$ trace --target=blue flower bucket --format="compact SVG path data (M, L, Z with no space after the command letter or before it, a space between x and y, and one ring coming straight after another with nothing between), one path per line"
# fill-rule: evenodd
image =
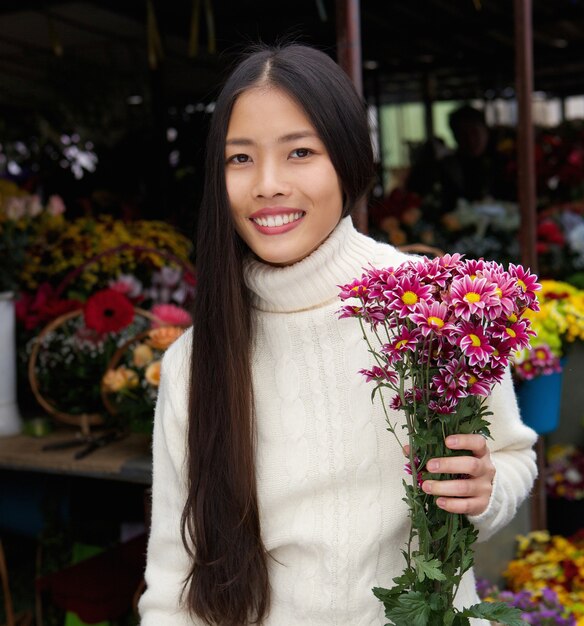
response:
M522 421L539 434L544 434L552 432L558 427L560 414L560 406L562 386L562 372L537 377L531 380L522 381L517 389L517 395Z

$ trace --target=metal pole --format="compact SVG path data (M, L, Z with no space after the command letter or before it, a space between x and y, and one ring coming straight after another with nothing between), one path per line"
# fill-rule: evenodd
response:
M346 72L352 80L359 94L363 95L360 11L360 0L336 0L337 55L338 63ZM352 212L356 228L363 233L367 233L368 227L367 205L365 200Z
M536 234L536 184L534 150L534 133L532 115L533 71L532 6L531 0L514 0L516 64L516 89L518 109L518 195L521 219L520 238L522 264L537 272ZM546 496L544 475L545 469L545 447L543 438L540 436L536 445L538 470L538 475L531 500L531 530L547 528Z
M338 62L351 78L359 94L363 94L362 67L361 36L360 15L360 0L337 0L336 6L337 42L337 54Z

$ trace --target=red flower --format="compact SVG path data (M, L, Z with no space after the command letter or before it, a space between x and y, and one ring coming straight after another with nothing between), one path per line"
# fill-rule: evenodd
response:
M124 328L130 324L134 318L134 308L130 300L124 295L112 289L104 289L92 295L87 301L84 308L84 316L86 326L95 330L100 333L115 332Z
M64 314L82 307L82 303L76 300L60 299L56 296L52 287L47 283L43 283L34 294L28 293L23 293L20 298L16 301L15 306L16 316L19 322L23 324L26 330L32 330L38 326L43 325Z
M559 245L561 246L565 244L565 239L561 229L558 224L551 220L542 220L537 227L537 236L547 242Z

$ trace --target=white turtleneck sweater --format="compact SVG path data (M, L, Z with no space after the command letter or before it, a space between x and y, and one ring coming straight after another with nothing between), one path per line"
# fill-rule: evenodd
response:
M257 432L257 480L263 542L273 558L269 560L272 604L265 626L378 626L386 623L381 604L370 591L375 586L390 587L405 565L401 553L408 536L408 518L403 496L404 456L394 437L387 432L383 409L370 401L371 388L357 372L371 363L356 319L338 319L338 286L358 277L368 264L381 267L399 264L408 257L389 246L372 240L355 231L350 218L345 218L315 253L290 267L274 267L249 259L246 268L246 282L252 294L255 311L256 337L252 358ZM152 523L146 572L147 589L140 601L141 626L203 626L180 606L179 596L189 563L180 538L180 519L185 499L185 440L190 333L186 333L168 350L164 358L154 426ZM536 473L535 456L531 448L537 436L521 422L509 375L490 397L492 441L488 442L497 472L488 509L472 519L483 541L509 522L530 490ZM469 606L477 601L472 572L468 572L456 598L458 606ZM394 413L391 421L403 422L402 414Z

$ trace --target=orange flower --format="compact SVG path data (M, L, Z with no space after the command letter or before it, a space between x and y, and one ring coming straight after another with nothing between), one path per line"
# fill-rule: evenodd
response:
M107 391L112 392L117 392L125 388L134 388L138 386L139 380L136 372L124 366L121 366L115 369L107 371L103 378L103 384Z
M161 366L160 359L151 363L146 369L145 373L145 377L149 384L153 386L158 387L160 382Z
M183 328L172 326L168 326L152 329L149 333L149 340L148 342L151 347L156 349L165 350L184 332Z

